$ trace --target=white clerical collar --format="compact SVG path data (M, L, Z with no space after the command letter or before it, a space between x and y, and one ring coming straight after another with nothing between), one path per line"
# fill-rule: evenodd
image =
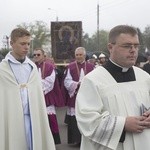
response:
M121 68L122 68L122 72L127 72L129 68L123 67L117 64L110 59L109 59L113 64Z

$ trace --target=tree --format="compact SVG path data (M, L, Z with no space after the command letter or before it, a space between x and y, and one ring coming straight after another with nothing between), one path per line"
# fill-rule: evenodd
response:
M139 28L137 28L138 33L139 41L141 45L140 50L141 53L144 53L145 51L144 37L142 32L141 32Z
M5 57L10 50L11 49L7 49L3 48L0 50L0 55L4 57Z
M48 28L46 23L42 21L36 21L33 23L28 23L30 24L24 23L23 23L19 25L17 25L17 27L21 27L27 29L31 34L31 42L30 53L30 57L32 54L34 49L37 48L43 48L41 47L49 45L50 41L50 32Z
M107 45L108 39L108 31L104 30L101 30L100 33L100 42L99 40L100 46L100 51L102 51L108 53Z
M143 32L144 38L144 43L147 49L150 50L150 25L146 26L148 27L145 27L144 34Z
M97 40L98 42L97 32L92 35L92 37L88 37L90 36L86 33L83 35L83 37L82 41L83 45L86 49L88 52L95 53L93 52L99 53L103 52L108 54L107 45L108 35L108 31L104 30L100 30L99 33L99 38L100 36L99 41L100 46L99 44L100 49L98 51L97 46Z
M95 50L93 43L94 45L93 40L93 39L89 37L88 33L85 33L82 38L82 43L84 48L85 47L86 50L90 52L93 51L94 51L94 48Z

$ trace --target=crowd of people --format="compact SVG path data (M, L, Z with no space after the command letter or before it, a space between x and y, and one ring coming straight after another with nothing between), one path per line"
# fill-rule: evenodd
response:
M57 119L57 114L56 107L66 107L66 115L63 122L67 125L67 138L68 144L74 144L79 146L81 150L133 150L150 149L150 145L149 141L150 135L150 79L149 74L150 68L150 56L148 63L143 66L143 69L135 66L138 55L138 51L140 46L137 29L132 26L124 25L118 25L110 30L108 42L108 48L110 55L108 59L105 54L101 53L98 57L94 54L90 60L86 60L86 49L83 47L76 47L74 54L75 60L69 63L66 67L63 74L59 75L59 72L54 60L46 56L45 51L41 48L36 48L33 52L33 58L32 60L27 57L30 47L31 34L26 29L20 28L14 29L11 33L11 40L10 42L12 49L0 63L0 114L1 118L0 127L0 150L55 150L57 144L61 144L60 131Z

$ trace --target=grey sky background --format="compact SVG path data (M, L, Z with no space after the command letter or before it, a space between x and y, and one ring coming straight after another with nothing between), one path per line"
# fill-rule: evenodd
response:
M23 0L0 0L1 3L0 8L1 19L0 20L0 47L2 47L3 36L9 36L12 29L16 28L16 25L20 24L24 22L28 23L33 22L36 20L43 21L47 23L48 27L50 26L50 21L55 21L57 15L59 21L82 21L83 27L83 31L91 35L95 33L97 29L97 3L99 3L99 29L110 30L114 26L121 24L125 24L132 25L138 27L143 31L146 26L150 24L150 17L149 13L150 7L150 0Z

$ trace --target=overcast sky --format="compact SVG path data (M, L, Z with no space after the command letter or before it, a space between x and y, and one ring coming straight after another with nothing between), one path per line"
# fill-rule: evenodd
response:
M3 36L9 36L12 29L16 28L16 25L20 24L24 22L28 23L33 22L33 24L35 20L46 22L49 26L50 21L55 21L57 15L59 21L82 21L83 27L83 31L91 35L96 32L97 28L97 5L99 2L99 29L110 30L114 26L121 24L125 24L132 25L138 27L143 31L146 26L150 24L150 17L149 12L150 8L150 0L0 0L1 3L0 8L1 19L0 20L0 47L2 46Z

